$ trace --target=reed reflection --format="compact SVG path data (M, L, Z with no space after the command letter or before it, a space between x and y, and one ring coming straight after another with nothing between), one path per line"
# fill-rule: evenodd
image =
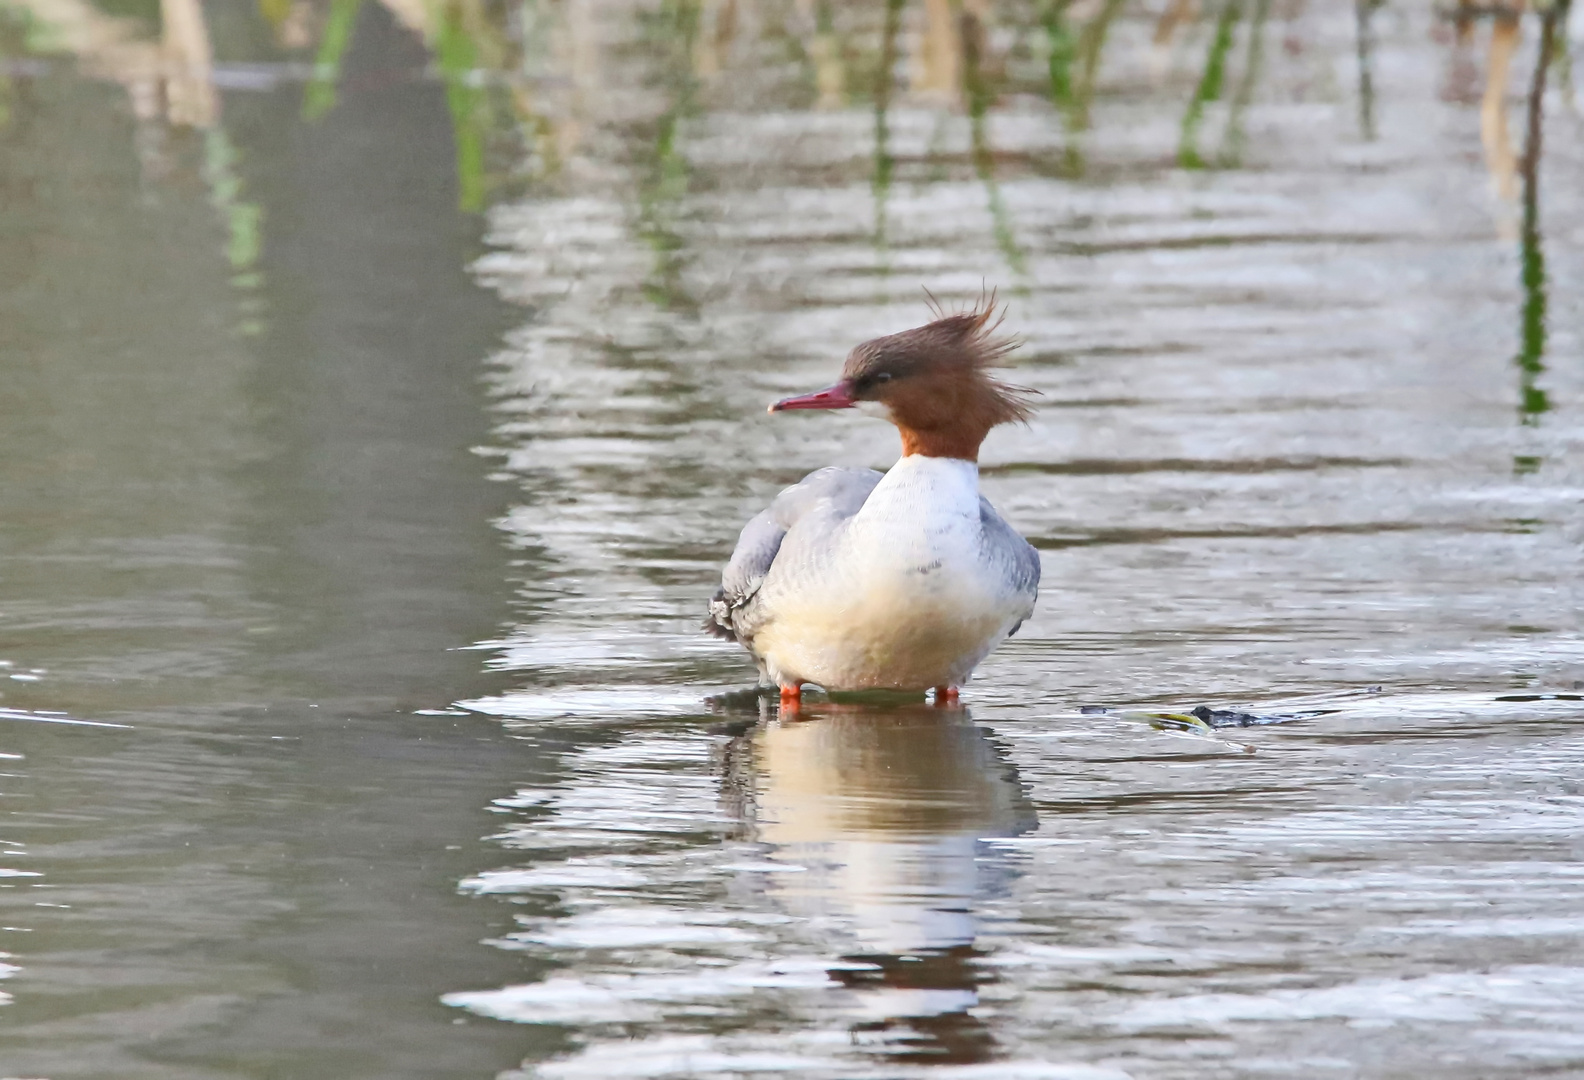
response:
M1522 301L1520 320L1520 347L1515 360L1520 372L1520 419L1526 425L1538 424L1539 416L1551 408L1546 392L1537 382L1545 370L1547 293L1545 256L1542 248L1540 225L1539 177L1543 143L1543 105L1548 73L1555 56L1559 17L1566 9L1566 4L1554 3L1542 12L1538 55L1527 99L1524 154L1519 165L1522 180L1520 246Z
M989 1059L995 1047L992 1032L972 1011L987 976L980 960L978 908L1003 889L1015 869L983 842L990 838L1015 836L1033 829L1037 822L1014 768L966 709L922 705L895 708L830 704L805 709L796 720L769 720L737 739L726 757L724 784L756 839L769 845L772 860L800 871L766 875L768 895L783 909L828 930L834 953L829 976L853 994L851 1033L859 1044L900 1060L970 1064Z

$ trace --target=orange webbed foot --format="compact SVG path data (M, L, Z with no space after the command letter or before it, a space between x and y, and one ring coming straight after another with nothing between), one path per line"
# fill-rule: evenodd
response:
M955 705L959 699L959 688L951 686L943 685L933 687L933 703L938 706Z
M800 683L795 685L780 687L780 707L782 715L789 715L799 713L802 699L802 691Z

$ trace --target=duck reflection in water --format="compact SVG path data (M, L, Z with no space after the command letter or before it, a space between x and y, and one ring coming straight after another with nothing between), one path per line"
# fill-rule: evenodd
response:
M978 945L978 905L1004 891L1013 873L1011 858L983 841L1032 831L1037 821L1012 765L963 707L913 704L891 708L834 703L811 705L791 719L768 716L725 748L723 778L724 797L771 859L804 871L764 875L764 887L774 903L830 933L838 950L829 975L853 994L853 1038L890 1057L920 1063L961 1064L985 1061L993 1055L993 1038L984 1021L971 1013L987 975Z

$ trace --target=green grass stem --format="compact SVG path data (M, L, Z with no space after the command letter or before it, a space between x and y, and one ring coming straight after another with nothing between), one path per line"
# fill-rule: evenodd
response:
M1234 40L1236 26L1241 14L1241 0L1226 0L1217 19L1207 55L1203 72L1181 123L1178 159L1180 166L1189 169L1203 169L1205 164L1198 151L1197 144L1206 104L1220 99L1225 78L1226 62Z
M315 121L334 107L337 95L337 85L343 58L350 41L362 0L332 0L323 30L314 63L313 74L304 92L302 113L304 120Z

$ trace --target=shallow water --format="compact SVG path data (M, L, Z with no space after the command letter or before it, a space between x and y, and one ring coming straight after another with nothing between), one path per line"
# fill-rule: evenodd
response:
M1196 145L1216 168L1179 169L1180 123L1212 34L1203 22L1157 53L1151 13L1124 9L1110 28L1087 132L1047 101L1037 13L998 7L980 49L920 6L895 8L899 79L878 105L869 91L885 10L738 4L525 6L501 32L523 46L498 70L534 134L506 179L469 173L467 86L372 5L358 15L333 108L302 118L303 51L278 48L250 8L209 8L223 121L204 134L132 115L124 89L56 58L15 69L11 124L0 134L0 335L9 358L0 402L0 749L7 1077L1004 1077L1525 1076L1583 1073L1584 463L1579 115L1560 88L1549 94L1537 229L1528 243L1480 148L1485 25L1463 46L1425 10L1376 11L1361 84L1352 8L1261 7L1262 66L1244 95L1252 14L1234 29L1227 99L1207 105ZM814 702L794 721L753 696L747 657L696 629L738 527L782 486L824 463L890 464L895 432L857 415L765 415L767 400L827 384L853 343L927 318L921 288L957 306L997 285L1021 347L1014 376L1044 395L1034 424L995 432L982 458L985 492L1042 551L1045 586L1035 617L982 667L959 708ZM957 101L939 69L983 57L998 96ZM1212 730L1157 715L1203 705L1290 720ZM1529 52L1511 76L1513 139L1520 143ZM460 210L486 185L484 217Z

